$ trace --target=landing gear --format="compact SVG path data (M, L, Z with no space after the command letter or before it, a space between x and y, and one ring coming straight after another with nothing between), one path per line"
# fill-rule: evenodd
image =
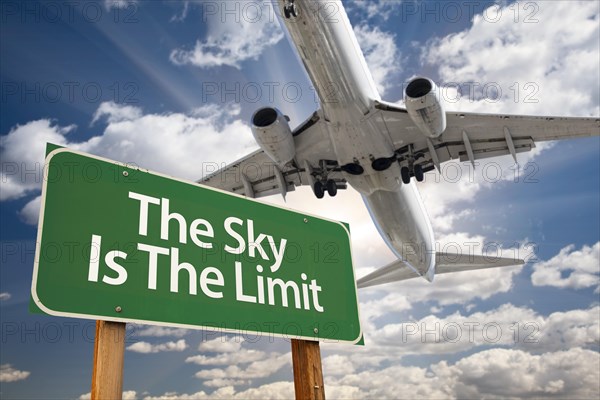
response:
M326 193L331 197L335 197L338 191L337 184L334 180L328 180L324 183L320 181L315 182L313 189L314 194L318 199L322 199Z
M402 182L405 184L409 184L412 176L414 176L417 182L422 182L424 179L424 172L423 161L419 164L415 163L420 159L424 158L424 154L420 151L414 151L412 144L397 151L397 157L402 166L400 170ZM375 161L380 161L375 159L374 163L375 165Z
M409 184L411 179L411 175L412 177L413 175L418 182L422 182L424 179L424 173L423 169L421 165L414 165L412 172L412 174L410 168L405 166L401 168L401 174L402 182L405 184Z
M326 183L326 188L328 193L330 197L335 197L337 193L337 186L336 182L332 180L328 180Z
M411 176L410 171L408 167L405 166L401 168L401 174L402 182L405 184L409 184L410 182Z
M285 5L283 9L285 18L288 19L292 17L294 17L294 18L298 16L298 11L296 6L292 0L289 4Z
M415 178L418 182L422 182L424 179L424 174L423 169L421 165L415 165L414 168L414 174Z
M313 189L315 195L318 199L322 199L324 197L325 189L323 184L319 181L315 182Z

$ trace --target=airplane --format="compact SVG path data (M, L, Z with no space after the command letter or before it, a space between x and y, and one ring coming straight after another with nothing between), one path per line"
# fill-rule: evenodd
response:
M316 197L332 196L349 185L360 193L381 236L398 259L358 280L358 288L403 280L421 276L431 282L436 274L523 264L523 260L516 259L436 252L433 230L415 183L423 181L425 173L434 169L440 170L440 164L453 159L471 163L486 158L510 154L517 163L517 154L532 150L537 142L600 135L600 118L549 117L499 114L488 114L446 111L436 84L428 77L415 77L405 88L404 107L381 99L343 6L340 0L278 0L283 23L320 99L320 108L293 130L289 124L290 119L274 107L262 107L251 116L251 130L260 149L222 169L202 179L198 183L254 198L278 194L285 195L299 185L310 185Z

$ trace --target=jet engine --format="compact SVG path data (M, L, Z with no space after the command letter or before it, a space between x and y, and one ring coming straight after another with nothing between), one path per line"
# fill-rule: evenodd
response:
M291 161L294 157L296 151L292 132L288 122L288 117L283 115L279 110L269 107L258 109L252 116L252 132L256 141L265 153L278 165L283 166Z
M412 80L405 89L405 105L409 115L413 121L424 135L431 138L436 138L442 134L446 128L446 116L440 96L438 88L432 80L420 77Z

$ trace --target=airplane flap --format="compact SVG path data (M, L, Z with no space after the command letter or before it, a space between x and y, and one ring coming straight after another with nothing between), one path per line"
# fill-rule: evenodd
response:
M436 261L435 274L442 274L456 272L520 265L524 264L524 260L511 258L506 258L465 254L442 253L438 252L436 255ZM420 276L402 260L397 260L361 278L357 282L357 288L362 288L410 279Z

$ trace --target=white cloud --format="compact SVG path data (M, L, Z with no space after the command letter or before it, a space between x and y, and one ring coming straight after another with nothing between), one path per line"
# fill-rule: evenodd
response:
M491 399L512 397L525 398L530 397L597 398L599 394L598 382L600 378L600 359L597 352L576 348L571 350L539 355L532 355L521 350L491 349L468 356L451 365L444 361L431 365L427 368L394 365L383 369L371 369L337 378L326 378L325 386L327 394L339 387L345 392L358 393L355 397L366 398L396 398L399 393L410 393L412 398L426 399L435 398L487 398Z
M142 116L142 112L140 108L134 106L118 104L111 102L102 102L94 114L91 124L93 124L105 116L109 124L125 121L129 121L138 119Z
M188 334L191 330L180 328L172 328L160 326L146 325L134 325L133 331L134 335L145 337L182 337Z
M397 363L381 368L370 365L359 365L360 370L343 374L324 374L326 398L397 398L399 393L410 393L411 398L425 399L438 398L486 398L490 399L511 398L598 398L600 391L598 384L600 380L600 359L596 351L575 348L565 351L549 352L537 355L514 349L490 349L464 357L453 364L443 361L423 367L404 366ZM294 391L292 382L273 382L238 392L234 388L236 379L215 378L214 382L232 383L209 393L202 391L188 394L168 393L158 396L144 396L146 400L172 400L217 398L240 399L254 398L269 399L292 398ZM347 360L342 357L333 364Z
M355 372L355 368L348 356L336 355L326 356L322 361L323 375L326 376L341 376L354 373Z
M0 367L0 382L13 382L23 380L27 378L31 373L27 371L22 371L14 369L10 364L2 364Z
M275 400L293 398L294 394L293 382L275 382L266 384L256 388L250 388L241 392L236 392L233 386L228 386L222 387L211 393L207 393L203 391L189 394L167 393L160 396L153 397L147 396L143 400L162 400L215 399L232 399L237 400L254 399Z
M12 200L40 191L44 172L43 163L46 142L49 142L143 167L180 178L195 180L200 178L204 172L215 170L255 149L256 145L248 126L238 119L232 118L239 114L239 107L204 108L195 110L192 115L177 113L155 114L144 114L140 108L109 103L100 104L94 119L106 118L107 125L103 133L84 142L69 141L67 135L75 126L62 127L49 120L43 119L16 126L7 135L0 138L2 169L0 200ZM40 200L34 199L28 203L21 212L21 216L25 221L33 224L37 223ZM228 148L226 153L221 148Z
M404 292L393 291L380 298L366 301L361 301L360 306L360 314L363 321L369 323L378 318L386 314L410 310L412 306L408 298L408 293Z
M372 351L376 354L434 354L455 353L481 347L514 346L533 352L542 352L564 350L571 348L592 346L600 340L600 307L594 307L587 310L577 310L553 313L547 317L541 316L532 309L505 304L494 310L465 315L458 312L442 317L430 315L417 321L408 321L401 323L391 323L374 329L368 336L372 344Z
M44 119L42 120L32 121L24 125L18 125L11 129L8 134L0 137L1 180L0 201L11 200L20 198L31 192L36 191L41 187L42 179L44 154L46 143L50 142L59 145L65 145L67 141L66 135L75 129L74 125L63 127L57 126L52 120Z
M346 3L347 11L350 13L355 13L359 18L363 20L375 18L380 18L384 20L388 20L391 14L402 2L400 1L378 0L354 0Z
M128 390L130 391L123 391L122 394L122 400L135 400L139 398L136 391ZM91 393L90 392L81 395L77 398L80 400L87 400L91 399Z
M207 341L201 342L198 348L199 351L204 352L227 353L234 353L240 351L244 339L239 336L222 336Z
M181 7L181 12L177 13L171 17L170 22L181 22L185 20L186 19L189 12L190 5L190 1L183 1Z
M222 353L213 356L199 355L189 357L184 360L188 363L194 363L198 365L220 365L243 364L263 360L269 355L262 351L250 349L241 349L234 352Z
M395 38L393 34L383 32L377 27L372 28L366 25L354 26L354 31L364 55L373 78L381 95L389 88L391 83L400 71L400 61L399 52L395 42Z
M188 346L183 338L175 342L171 341L166 343L154 344L142 341L134 343L127 347L127 351L128 350L139 353L145 353L172 352L180 352L185 350Z
M580 250L576 250L574 245L570 245L560 250L559 254L547 261L536 263L533 267L534 271L531 277L533 285L538 286L552 286L562 288L580 289L591 287L600 287L600 242L592 246L583 246Z
M600 369L598 352L576 348L566 351L533 355L517 350L493 349L478 353L461 360L452 367L446 368L445 363L440 363L436 373L442 374L451 373L457 381L454 388L457 397L484 397L491 398L555 396L563 398L597 398L599 394Z
M132 7L132 5L137 6L138 0L104 0L104 5L106 10L108 11L112 9L112 8L119 9L125 9L129 7Z
M1 294L0 292L0 301L7 301L12 297L10 293L6 292L2 292Z
M441 173L436 170L426 173L424 182L418 185L419 190L433 226L435 232L451 232L454 228L454 223L462 218L469 216L473 212L462 203L472 204L482 190L490 190L511 184L511 182L522 182L523 175L531 171L524 167L543 152L552 147L555 142L542 142L536 144L536 148L529 152L519 154L517 158L519 165L516 164L510 155L475 161L475 167L469 162L450 161L441 165Z
M493 112L507 112L550 115L599 115L599 92L594 89L600 86L598 51L600 44L599 7L598 2L580 1L536 2L536 10L524 9L526 3L517 4L521 15L515 20L515 4L501 6L493 5L485 14L475 16L471 27L461 32L429 41L423 52L423 60L438 69L440 77L444 83L477 83L476 96L464 95L448 109ZM489 94L486 99L482 92L484 85L501 88L501 95ZM526 21L526 17L531 15L534 10L536 15ZM447 97L453 100L453 94Z
M37 196L26 204L23 208L19 213L19 215L24 222L31 225L36 225L39 220L39 215L41 204L41 196Z
M194 375L198 378L207 381L212 381L213 385L218 380L245 380L262 378L266 378L271 376L278 371L285 365L291 365L291 353L280 354L272 353L268 358L258 361L251 362L247 367L241 368L236 365L231 365L225 368L205 369L199 371Z
M257 60L264 50L278 43L284 36L271 4L267 2L251 2L251 6L247 6L244 1L232 3L236 11L223 18L209 18L209 31L206 40L198 40L193 48L189 49L179 48L172 51L169 60L178 65L192 65L204 68L227 66L241 69L241 63L247 60ZM217 8L230 7L225 3L214 3Z

